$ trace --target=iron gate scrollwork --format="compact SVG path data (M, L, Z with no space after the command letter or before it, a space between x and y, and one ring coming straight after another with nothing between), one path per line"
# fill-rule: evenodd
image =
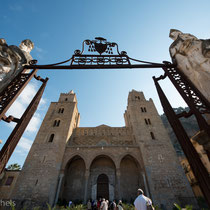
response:
M178 115L176 114L170 104L168 100L160 86L158 82L160 80L165 79L167 74L165 69L165 75L158 78L153 77L154 82L161 102L164 112L177 138L189 163L192 170L206 199L209 205L210 205L210 178L207 170L203 164L198 154L188 136L179 119L184 114ZM179 80L178 84L180 84L182 88L184 93L186 89L180 83L187 85L185 80L181 81ZM199 99L199 105L202 101L202 99L197 95L196 95ZM171 80L173 83L177 79L172 77ZM191 109L191 114L187 116L189 116L195 113ZM193 103L189 105L192 109L193 104ZM192 91L193 87L193 86L189 87ZM182 78L179 74L178 78ZM196 101L193 101L196 103L197 99ZM187 97L190 95L186 96Z

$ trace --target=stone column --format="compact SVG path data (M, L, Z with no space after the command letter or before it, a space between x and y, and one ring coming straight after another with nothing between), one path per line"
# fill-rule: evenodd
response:
M57 187L56 194L54 202L54 206L55 205L57 204L60 191L61 185L64 175L64 173L61 173L59 176L58 186Z
M116 187L118 194L117 192L118 196L118 199L122 199L121 196L121 185L120 187L121 183L121 177L120 168L118 168L117 170L116 168L116 173L117 183L117 187ZM116 195L115 196L116 198Z
M90 174L89 169L86 169L85 174L85 188L84 197L84 201L83 201L85 205L87 202L87 198L88 184L89 176Z
M141 172L141 176L142 175L145 188L145 191L147 192L145 192L147 196L151 197L150 193L149 192L148 185L146 180L145 173L143 172Z

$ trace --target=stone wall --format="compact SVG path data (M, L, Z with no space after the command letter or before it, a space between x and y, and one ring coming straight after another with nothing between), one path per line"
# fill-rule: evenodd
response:
M10 197L16 183L18 177L20 173L20 170L6 170L1 174L0 183L0 199L6 200L11 198Z
M96 146L115 145L134 145L135 143L134 136L133 136L130 128L124 127L111 127L104 125L96 127L89 127L75 128L73 133L69 142L69 145L89 145Z

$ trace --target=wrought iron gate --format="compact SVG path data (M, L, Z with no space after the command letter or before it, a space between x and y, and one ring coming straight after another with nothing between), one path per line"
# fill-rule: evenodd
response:
M189 162L194 174L210 207L210 178L206 169L200 159L187 134L179 120L180 117L188 117L194 114L196 118L201 131L205 132L210 137L210 127L203 114L210 113L210 104L208 101L192 83L181 72L176 66L176 65L169 62L157 63L149 62L130 58L125 51L120 52L117 43L109 42L105 39L101 37L96 37L95 40L85 40L82 45L82 50L75 50L74 55L69 59L65 61L53 64L45 65L36 65L36 60L33 60L29 65L25 66L25 69L33 69L31 73L27 74L20 73L0 94L0 119L8 122L12 121L17 122L17 125L5 144L0 153L0 158L1 162L0 167L0 174L5 167L5 166L22 135L37 107L47 82L48 78L45 79L35 76L38 69L101 69L124 69L157 68L162 68L165 74L157 78L153 77L154 82L162 105L165 113ZM22 119L17 119L11 116L7 117L5 115L6 112L24 88L33 77L43 82L42 86L21 118ZM158 81L166 78L167 76L188 105L190 109L189 113L183 113L176 115L158 82ZM208 156L210 160L210 155L208 151ZM89 53L84 54L85 50Z

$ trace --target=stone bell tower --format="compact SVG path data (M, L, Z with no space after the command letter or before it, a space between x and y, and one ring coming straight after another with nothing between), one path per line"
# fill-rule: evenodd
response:
M30 151L25 162L22 170L19 176L14 190L11 198L17 201L17 204L33 206L33 203L40 204L41 207L44 203L45 205L47 200L51 206L54 202L56 195L57 188L59 184L60 174L60 170L64 153L66 146L67 142L71 135L74 128L78 127L80 119L77 107L77 101L75 93L71 91L66 94L63 93L61 94L58 102L52 102L49 108L40 128Z
M150 194L154 203L160 205L164 210L164 207L169 207L173 208L173 202L181 203L183 205L188 204L192 204L195 208L197 204L192 191L192 190L186 178L176 155L174 149L167 132L157 111L154 104L152 99L146 100L144 96L143 92L138 92L133 90L129 93L128 100L128 104L127 109L125 113L125 118L126 126L132 128L135 138L136 142L139 146L141 153L145 169L146 177Z

